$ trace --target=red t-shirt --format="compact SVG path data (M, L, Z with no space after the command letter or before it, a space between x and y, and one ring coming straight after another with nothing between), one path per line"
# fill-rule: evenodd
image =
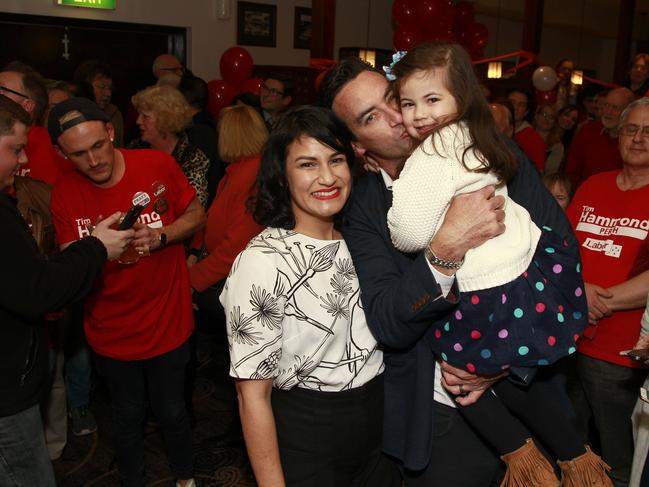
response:
M38 126L31 126L27 135L27 143L25 150L28 162L22 166L19 171L19 175L42 180L54 186L59 175L70 172L74 169L71 163L60 156L56 152L51 142L48 132L45 128Z
M227 166L224 177L220 181L215 198L209 209L204 241L209 255L191 268L189 272L192 287L199 292L221 280L226 278L235 259L251 239L262 231L263 227L256 223L247 208L246 202L252 191L259 170L260 162L260 157L251 157L242 159Z
M581 183L593 175L601 172L619 170L622 166L622 161L619 151L617 137L612 137L607 133L603 132L604 128L601 121L592 121L585 124L576 134L571 144L566 165L566 173L570 178L574 188L578 187Z
M88 342L98 354L121 360L139 360L157 356L176 348L187 340L193 329L191 296L183 245L174 243L130 265L108 262L86 302L84 325ZM121 150L125 163L125 173L117 184L109 188L99 188L83 175L74 171L53 187L51 208L59 242L66 243L77 240L89 234L88 225L95 222L100 215L108 216L117 211L127 212L136 196L150 201L138 220L154 228L169 225L182 215L195 197L195 191L189 184L180 167L172 157L161 152L152 150ZM155 211L165 207L164 201L167 208L161 215Z
M541 173L544 170L546 154L545 153L546 146L541 136L531 127L527 127L514 134L514 138L523 151L534 164Z
M619 284L627 280L640 249L647 238L649 225L649 185L639 189L621 192L616 183L616 178L620 171L597 173L581 185L572 201L567 213L580 245L580 252L583 263L583 273L584 281L606 288ZM639 337L640 323L643 309L638 309L614 312L611 316L600 320L594 338L590 339L584 337L579 340L578 351L588 356L629 367L638 367L638 363L619 355L620 351L631 349Z

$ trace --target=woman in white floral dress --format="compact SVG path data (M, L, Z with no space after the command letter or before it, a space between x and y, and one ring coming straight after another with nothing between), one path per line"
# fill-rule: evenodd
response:
M336 225L352 188L350 165L354 158L350 132L328 109L301 107L288 111L274 128L263 155L257 186L254 214L256 221L268 227L250 242L234 263L221 298L226 313L231 363L230 374L236 379L241 419L249 457L259 486L339 487L344 486L399 486L398 475L381 453L383 400L382 353L367 326L360 297L359 284L348 249Z

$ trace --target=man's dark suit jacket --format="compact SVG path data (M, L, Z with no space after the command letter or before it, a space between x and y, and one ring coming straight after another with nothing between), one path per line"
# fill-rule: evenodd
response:
M351 253L360 282L363 304L369 326L376 339L385 347L385 386L384 451L400 460L407 469L416 470L424 469L430 460L432 444L432 428L435 358L424 336L433 322L447 314L456 304L443 297L423 254L406 254L399 251L392 245L387 224L387 214L392 202L392 194L386 187L380 174L366 174L355 187L343 223L343 234ZM514 149L517 154L520 166L517 174L508 185L509 196L528 210L533 220L539 227L546 225L561 233L573 243L577 256L578 250L570 226L562 210L541 182L535 169L519 149ZM454 295L459 295L457 285L453 286Z

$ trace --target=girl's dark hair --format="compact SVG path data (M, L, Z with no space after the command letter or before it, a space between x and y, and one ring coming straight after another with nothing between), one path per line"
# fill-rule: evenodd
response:
M476 76L469 56L459 44L438 41L420 44L404 56L393 68L397 79L393 82L392 89L395 96L398 100L400 82L414 72L445 68L446 87L455 99L458 109L457 118L453 121L463 121L467 123L473 143L466 148L462 157L462 163L469 170L464 160L468 151L472 149L477 150L477 155L483 166L474 172L494 172L505 182L512 178L518 167L517 160L497 128L487 101Z
M352 166L355 157L351 142L353 137L346 125L337 118L331 110L322 107L302 106L289 109L281 116L270 135L264 150L258 175L254 195L247 203L252 209L254 220L261 225L292 230L296 223L291 204L291 199L286 172L286 159L289 145L301 137L310 137L346 156L348 165ZM343 211L338 216L334 224L338 225Z

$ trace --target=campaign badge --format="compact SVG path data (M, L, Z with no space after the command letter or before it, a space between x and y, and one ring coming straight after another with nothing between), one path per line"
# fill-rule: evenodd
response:
M167 190L166 186L160 181L157 181L152 184L152 192L155 199L153 206L154 211L160 215L164 214L168 209L168 203L165 197Z
M151 199L147 192L139 191L134 194L132 198L132 202L133 206L140 205L144 207L147 207L151 201Z

